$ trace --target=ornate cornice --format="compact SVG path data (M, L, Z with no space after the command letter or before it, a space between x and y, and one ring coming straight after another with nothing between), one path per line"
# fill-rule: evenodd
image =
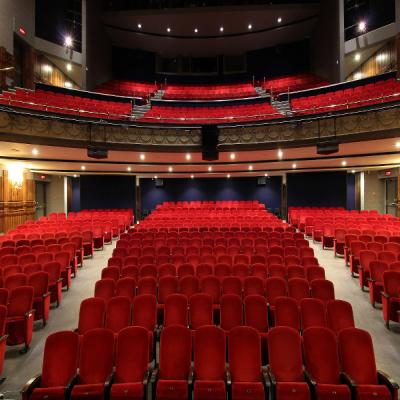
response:
M14 110L9 111L0 111L0 140L52 145L78 147L86 147L89 142L106 145L110 148L122 150L180 151L195 150L200 150L201 144L201 128L181 128L131 125L127 123L113 124L83 120L71 120L54 117L44 117L39 115L18 113ZM309 117L301 119L282 120L245 126L220 126L219 144L220 150L233 148L237 150L254 148L265 149L281 146L289 147L309 145L321 139L331 138L336 135L340 141L355 141L397 136L400 128L400 108L398 103L378 109L366 110L355 110L351 113L326 115L318 118Z

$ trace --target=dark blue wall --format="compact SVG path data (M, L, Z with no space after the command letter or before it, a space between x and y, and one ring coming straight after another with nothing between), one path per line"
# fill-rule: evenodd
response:
M71 208L71 211L76 212L80 211L81 208L80 203L80 178L72 178L71 182L72 188Z
M135 193L135 176L121 176L99 175L82 175L80 178L80 208L83 209L108 208L128 208L135 209L135 202L136 198Z
M257 178L230 178L179 179L179 178L164 179L164 187L156 188L154 180L150 179L141 179L141 204L142 210L152 210L159 204L166 201L220 200L258 200L263 203L269 208L280 208L281 200L281 177L269 177L265 186L257 186Z
M293 206L319 206L346 207L347 203L347 172L317 172L315 173L293 173L287 175L287 191L288 207Z
M356 195L355 197L356 191L355 184L356 178L355 174L347 174L347 202L346 207L348 210L352 210L356 209Z

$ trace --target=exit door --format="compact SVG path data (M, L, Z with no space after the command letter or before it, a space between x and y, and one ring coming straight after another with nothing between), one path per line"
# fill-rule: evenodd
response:
M398 182L397 178L394 178L390 179L386 179L386 213L392 215L397 216L398 202Z
M35 197L36 203L35 216L37 220L41 217L46 215L46 183L44 182L38 182L37 180L36 185L36 199Z

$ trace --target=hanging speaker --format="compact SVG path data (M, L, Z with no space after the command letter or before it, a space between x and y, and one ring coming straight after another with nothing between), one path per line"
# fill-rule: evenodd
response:
M202 159L206 161L215 161L219 159L219 154L217 149L218 143L219 130L217 125L205 125L201 127L202 143Z

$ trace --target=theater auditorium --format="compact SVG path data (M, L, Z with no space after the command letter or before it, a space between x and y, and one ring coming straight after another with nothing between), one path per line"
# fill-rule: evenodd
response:
M14 400L398 400L400 377L400 0L0 0L0 398Z

